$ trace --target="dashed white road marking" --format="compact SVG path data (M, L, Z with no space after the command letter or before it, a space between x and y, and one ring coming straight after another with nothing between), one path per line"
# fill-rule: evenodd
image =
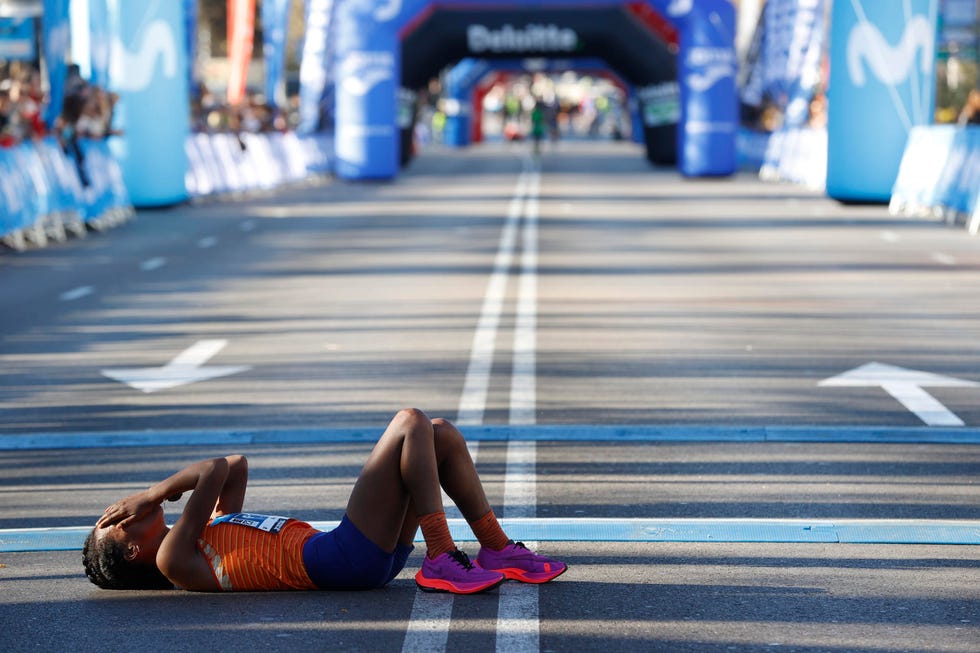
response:
M257 227L257 223L253 220L248 220L241 223L240 226L241 231L246 232L251 232Z
M949 266L955 266L957 263L957 259L950 255L946 254L942 252L933 252L932 255L933 260L942 265Z
M80 299L93 293L95 289L91 286L80 286L60 294L58 298L62 301L72 301Z
M217 238L208 236L210 237L205 237L198 240L197 245L199 248L204 249L211 248L217 244Z
M146 272L158 269L166 265L167 261L166 257L156 257L143 261L140 265L140 269Z

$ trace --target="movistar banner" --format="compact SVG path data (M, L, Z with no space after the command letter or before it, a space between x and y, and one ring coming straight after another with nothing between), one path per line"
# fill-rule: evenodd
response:
M0 59L13 60L32 60L36 58L36 53L34 29L34 18L0 18Z
M689 176L731 175L737 167L736 134L739 122L735 88L737 65L734 43L735 15L733 6L725 0L701 0L691 6L681 22L678 73L680 85L681 119L678 135L678 165L682 173Z
M263 33L263 53L265 65L266 98L268 103L274 106L282 106L285 102L285 89L283 83L283 73L285 65L285 52L290 0L264 0L261 4Z
M338 125L335 138L336 157L335 164L337 175L343 178L393 178L399 169L399 134L397 128L400 52L398 36L391 20L398 14L386 15L387 6L376 7L375 3L362 0L351 0L338 6L338 23L335 35L337 100L336 105L336 120Z
M820 79L820 62L824 37L825 9L824 0L769 0L764 8L763 83L764 92L774 101L778 102L784 113L784 127L792 128L802 126L808 118L809 102Z
M89 82L102 87L108 86L110 43L110 33L108 4L109 0L88 0L88 21L90 33L89 39L90 71Z
M935 71L938 0L906 0L902 3L873 0L850 0L833 2L831 45L831 74L829 94L827 193L837 199L859 201L889 201L910 130L913 126L931 124L935 101Z
M184 20L185 50L188 61L187 72L190 96L198 99L200 94L196 66L198 56L197 37L198 33L199 11L198 0L183 0L184 10Z
M46 124L51 127L61 113L63 104L67 67L66 59L70 40L69 11L69 0L44 0L42 20L42 39L49 84L49 101L44 114Z
M189 131L187 58L184 45L183 2L135 2L125 0L108 0L111 48L109 88L120 95L114 126L124 131L121 137L111 139L111 148L123 171L123 177L134 206L166 205L184 200L187 196L184 179L187 163L184 145Z
M299 123L297 131L302 134L310 133L320 130L324 124L331 124L333 105L327 100L332 100L334 48L331 42L332 27L334 19L335 0L306 0L306 27L300 69L299 108Z

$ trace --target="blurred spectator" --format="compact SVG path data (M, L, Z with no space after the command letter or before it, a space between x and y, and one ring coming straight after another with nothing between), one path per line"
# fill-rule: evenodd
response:
M76 129L80 137L95 139L100 139L114 135L119 135L123 132L112 128L112 122L115 106L118 100L118 95L109 92L97 87L91 86L82 96L84 101L81 112L76 125Z
M118 96L88 83L74 70L70 70L66 83L65 96L61 114L55 123L55 132L65 153L75 161L81 183L87 187L89 181L84 162L84 151L80 144L80 139L101 139L122 133L112 128L112 121Z
M285 107L274 107L267 102L264 94L253 90L247 90L243 102L236 106L222 104L207 86L201 82L191 106L191 123L193 131L211 133L258 133L283 132L295 127L298 122L298 113L299 109L298 96L290 96Z
M30 68L17 65L8 67L6 75L0 76L0 147L11 147L27 140L43 136L46 131L41 114L43 99L39 72Z
M14 143L14 139L11 133L12 120L12 103L10 99L10 87L9 80L4 80L4 83L0 83L0 147L11 147Z
M822 129L827 127L827 97L823 92L819 92L814 95L810 103L809 108L808 126L814 128Z
M969 93L963 108L959 114L957 123L961 126L972 125L980 125L980 89L975 88Z

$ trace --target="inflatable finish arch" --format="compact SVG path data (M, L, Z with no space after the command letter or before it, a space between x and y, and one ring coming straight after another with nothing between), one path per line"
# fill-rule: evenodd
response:
M528 74L534 72L559 72L567 70L575 70L581 73L602 76L609 80L626 95L632 95L631 88L600 59L587 58L542 60L514 59L496 61L468 58L461 61L449 71L446 77L446 97L454 102L455 114L448 111L444 141L448 146L461 147L482 139L481 119L483 114L479 103L485 95L477 91L482 89L488 79L494 84L500 77L508 72ZM638 111L631 111L632 133L637 142L643 143L643 127Z
M519 5L473 0L456 0L445 6L431 0L339 0L336 10L336 174L346 179L384 179L396 177L400 163L399 96L405 70L426 70L425 60L445 67L466 57L575 56L601 56L619 72L636 65L633 59L651 56L647 50L630 42L647 29L623 0L526 0ZM732 174L736 167L735 139L738 119L735 87L734 8L728 0L646 0L645 4L666 16L679 33L679 53L675 60L680 94L680 122L676 129L678 168L687 176L715 176ZM633 85L642 86L672 79L671 61L663 58L654 69L662 72L623 74ZM582 25L581 15L594 19L579 32L571 25ZM413 33L427 30L425 38L412 38ZM405 79L406 84L419 84L419 79ZM595 28L606 24L605 32Z

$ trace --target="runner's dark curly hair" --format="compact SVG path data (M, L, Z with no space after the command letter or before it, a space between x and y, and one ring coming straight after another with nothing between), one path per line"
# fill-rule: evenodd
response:
M87 537L83 545L82 556L85 573L91 582L104 589L172 589L174 584L164 576L155 565L142 564L126 560L126 545L110 537L98 537L94 528Z

